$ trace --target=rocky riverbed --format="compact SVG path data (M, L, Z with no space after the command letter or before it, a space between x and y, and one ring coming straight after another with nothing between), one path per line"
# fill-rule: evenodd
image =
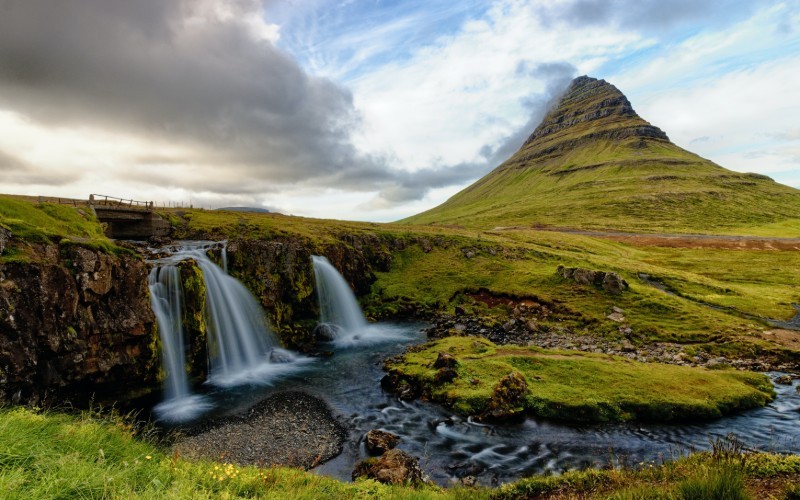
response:
M608 316L609 320L619 323L620 339L609 339L576 333L565 327L551 327L542 325L542 318L546 319L551 314L546 305L536 304L530 305L520 304L515 307L509 319L502 324L490 324L475 316L464 314L458 308L455 315L439 314L429 320L431 324L425 331L429 338L434 339L455 335L484 337L499 345L509 344L554 349L576 350L622 356L636 361L665 363L686 366L701 366L709 368L720 368L725 366L756 371L800 372L798 363L779 361L770 357L755 359L737 359L713 355L699 350L690 354L684 345L668 342L634 343L629 338L634 332L626 322L625 311L615 307Z
M314 467L332 458L340 453L346 434L345 430L332 415L326 402L302 392L286 391L271 396L239 415L217 419L178 435L174 448L177 453L187 458L218 460L245 465L269 466L278 465L300 467L307 469Z

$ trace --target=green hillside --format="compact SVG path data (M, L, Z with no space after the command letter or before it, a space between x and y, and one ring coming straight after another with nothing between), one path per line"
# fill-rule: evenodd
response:
M671 143L666 134L638 116L625 96L610 83L583 76L575 79L557 105L545 118L517 153L490 173L440 206L402 221L419 224L444 224L478 228L548 226L652 232L682 232L758 234L800 236L800 190L779 184L762 175L732 172Z

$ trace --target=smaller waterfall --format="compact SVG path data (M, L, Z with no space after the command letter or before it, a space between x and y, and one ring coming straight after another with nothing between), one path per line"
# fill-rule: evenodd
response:
M336 325L350 333L360 332L367 327L367 322L348 283L332 264L324 256L312 256L321 317L321 322Z
M354 345L404 339L405 335L398 335L396 331L383 328L377 325L368 324L349 284L333 265L324 256L312 256L313 265L320 311L320 324L317 328L318 338L331 341L340 348Z
M162 347L162 361L165 372L164 391L165 400L154 409L162 420L182 421L192 418L210 407L202 397L191 393L185 367L184 340L182 324L183 295L179 268L172 263L161 267L154 267L149 274L149 285L152 308L156 316Z

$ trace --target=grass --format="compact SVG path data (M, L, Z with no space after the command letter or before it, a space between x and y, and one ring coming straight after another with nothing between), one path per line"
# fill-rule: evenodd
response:
M394 302L421 304L423 309L451 309L463 301L465 291L483 288L498 295L509 294L556 303L571 311L574 325L552 324L556 327L569 326L575 333L599 336L618 336L616 323L605 318L614 306L624 309L627 322L635 332L634 342L666 341L697 345L705 349L750 355L781 348L763 341L763 331L769 328L762 318L790 319L795 313L790 304L800 302L800 293L795 285L800 279L800 253L793 251L740 250L642 247L575 234L530 231L484 232L476 238L457 240L447 247L436 247L426 253L418 244L395 253L391 271L377 273L372 296L366 298L367 310L379 315L381 309ZM555 271L558 264L617 272L630 283L630 290L616 297L593 287L582 286L557 277ZM656 289L638 278L639 273L645 273L667 285L672 294ZM464 255L464 248L471 248L475 255L470 259ZM500 321L510 311L496 311Z
M600 354L505 346L500 348L486 339L471 337L448 337L411 350L397 360L389 361L387 365L391 374L422 389L423 394L450 407L462 415L482 415L497 396L497 385L501 378L514 372L522 375L527 383L528 391L523 404L523 412L537 416L561 420L597 422L632 420L669 421L716 418L736 411L765 405L775 397L771 384L766 375L730 370L716 370L637 362L624 358ZM448 353L458 360L458 377L451 382L437 382L437 369L432 366L439 353Z
M0 226L11 231L13 240L19 243L7 249L0 257L0 262L12 260L28 260L34 256L29 249L29 244L44 244L57 243L65 245L75 244L108 252L118 251L117 247L104 235L102 227L88 207L84 207L79 210L72 206L52 203L35 203L10 196L0 195Z
M244 467L230 463L198 462L185 460L152 443L135 437L136 429L118 417L85 412L78 416L16 408L0 409L0 490L5 498L317 498L432 498L444 496L438 489L430 487L420 490L382 485L371 481L349 484L296 469Z
M245 467L221 461L189 461L173 454L150 437L146 428L137 427L118 415L86 411L76 415L17 407L0 409L0 491L8 499L103 498L193 498L357 499L368 498L411 499L520 498L544 495L591 498L692 498L678 494L688 491L707 491L740 492L737 481L720 484L719 478L741 480L742 488L754 498L764 498L769 493L794 498L800 478L800 457L764 453L742 454L723 454L716 446L714 452L693 454L660 464L640 464L636 467L601 470L570 471L558 476L533 476L491 490L480 488L452 488L389 486L369 480L347 483L294 468L274 467L267 468Z

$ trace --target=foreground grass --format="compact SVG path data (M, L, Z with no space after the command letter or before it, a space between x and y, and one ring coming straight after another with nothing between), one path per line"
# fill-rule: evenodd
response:
M535 476L492 490L477 488L453 488L445 490L430 486L416 488L384 485L371 481L344 483L297 469L244 467L220 462L192 462L167 453L160 447L134 436L134 429L120 418L86 413L78 416L16 408L0 409L0 490L4 499L91 498L394 498L398 499L575 497L592 498L737 498L731 492L743 498L783 498L796 492L800 474L800 457L758 453L746 455L717 448L714 453L701 453L662 464L642 464L635 468L575 471L558 476ZM708 491L721 492L724 496L706 495Z
M775 397L771 383L765 375L731 370L710 370L652 363L640 363L624 358L600 354L515 347L498 347L486 339L471 337L448 337L411 350L401 357L388 363L390 373L422 389L425 395L452 408L463 415L480 415L498 402L498 381L512 373L520 374L528 385L524 399L511 403L515 412L562 420L598 422L632 420L669 421L720 417L731 412L765 405ZM449 354L457 360L458 377L448 383L437 379L437 370L433 365L439 353Z
M0 490L4 498L238 498L434 498L442 495L438 489L430 487L419 491L400 487L392 487L368 481L351 484L291 468L274 468L262 469L222 463L188 461L167 453L159 447L135 437L133 429L122 420L85 413L79 417L56 413L40 413L22 408L0 409Z

